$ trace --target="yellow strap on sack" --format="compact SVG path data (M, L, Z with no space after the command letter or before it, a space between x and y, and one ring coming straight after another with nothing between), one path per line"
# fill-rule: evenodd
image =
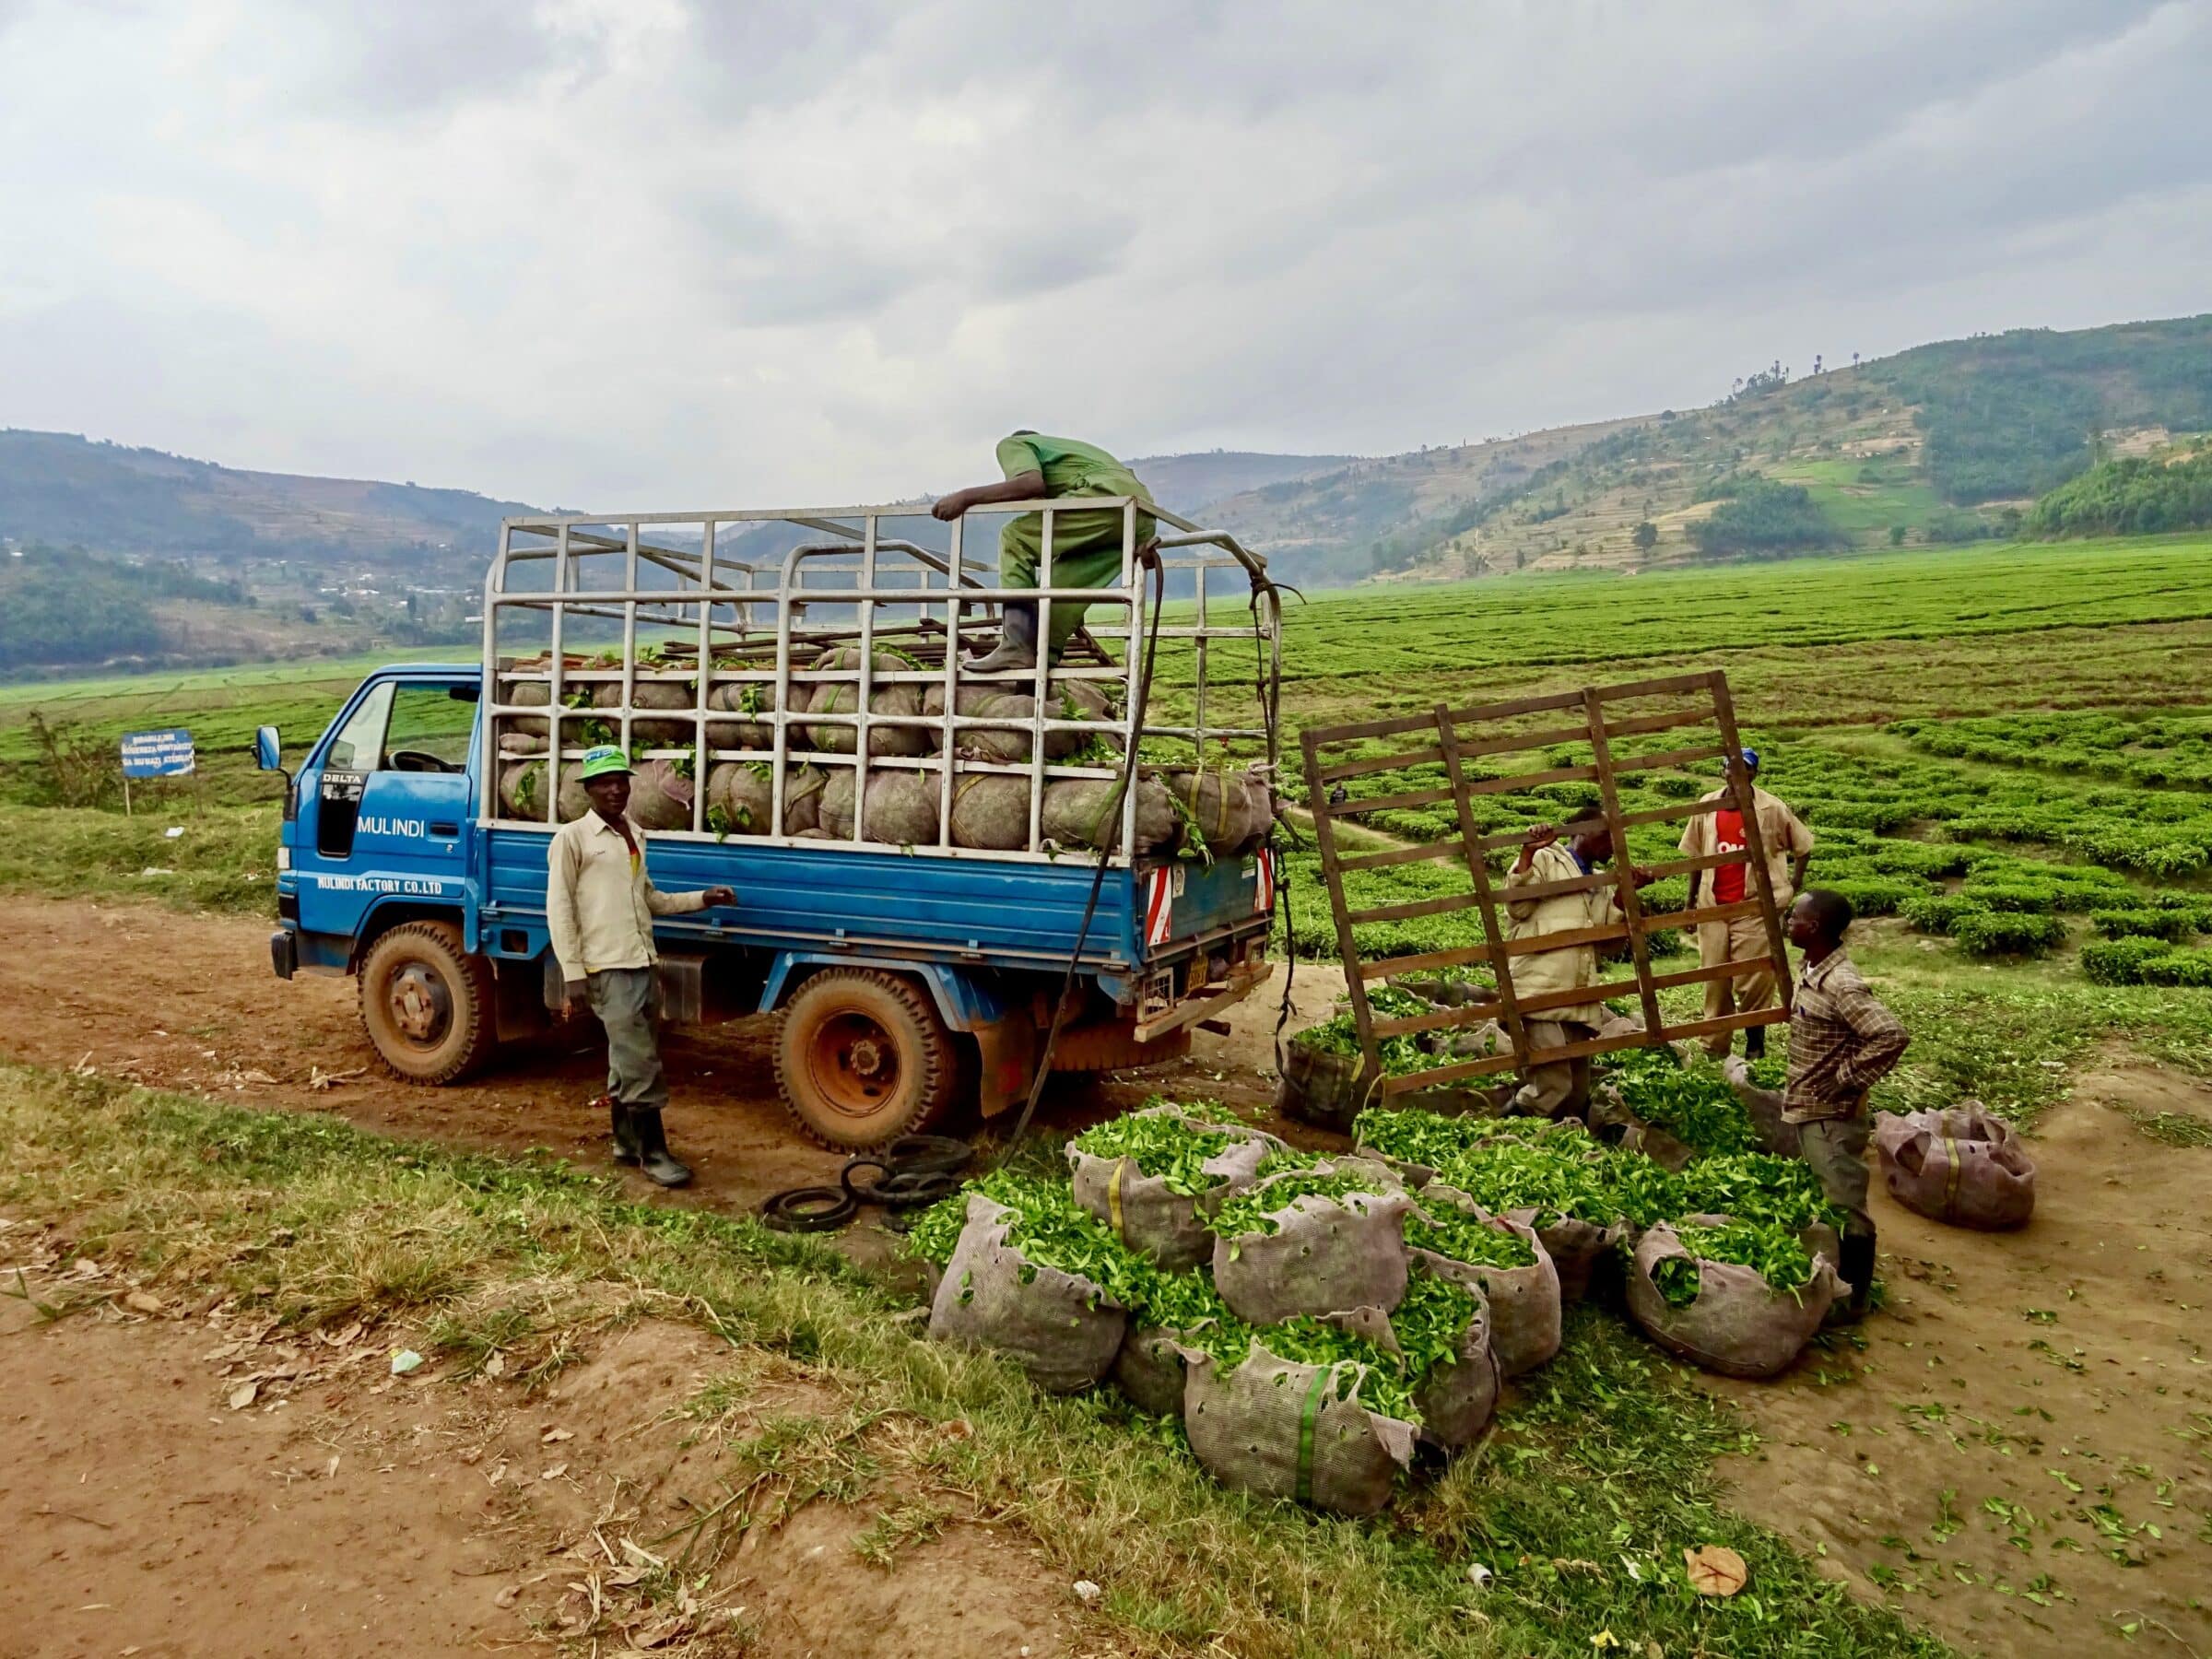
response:
M1116 1160L1107 1186L1111 1226L1116 1237L1125 1241L1122 1194L1124 1172L1130 1162L1126 1158Z

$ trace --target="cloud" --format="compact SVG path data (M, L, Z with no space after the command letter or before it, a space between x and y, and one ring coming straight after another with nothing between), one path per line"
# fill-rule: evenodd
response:
M1070 429L1132 454L1213 445L1364 453L1710 399L1749 363L1875 353L1959 332L2201 310L2212 253L2212 16L2195 3L1872 0L1848 13L1800 2L1330 5L1146 0L1087 10L961 0L830 6L701 0L225 0L145 8L0 0L12 96L0 106L0 424L61 426L260 466L456 483L518 499L654 505L886 499L987 473L991 441L1017 423Z

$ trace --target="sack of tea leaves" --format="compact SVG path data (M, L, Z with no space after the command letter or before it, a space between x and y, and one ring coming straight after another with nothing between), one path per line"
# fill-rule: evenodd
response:
M1284 1145L1263 1131L1196 1119L1173 1104L1161 1104L1106 1121L1071 1140L1065 1149L1076 1203L1111 1226L1122 1241L1169 1269L1192 1268L1210 1256L1215 1240L1209 1222L1226 1197L1252 1184L1261 1161Z
M696 785L688 761L654 759L636 762L632 774L628 815L647 830L691 830Z
M535 822L546 822L547 760L511 761L500 768L500 798L502 813L509 818ZM579 778L580 763L571 759L563 765L558 813L559 822L573 821L591 810L591 804Z
M1301 1314L1325 1314L1370 1307L1390 1312L1405 1295L1408 1261L1403 1226L1413 1201L1384 1167L1360 1159L1346 1159L1279 1174L1229 1197L1216 1212L1212 1263L1216 1288L1239 1317L1256 1324L1270 1324Z
M1410 1252L1414 1267L1401 1317L1419 1300L1425 1300L1426 1277L1466 1292L1473 1310L1457 1335L1451 1357L1430 1365L1413 1387L1413 1400L1419 1412L1423 1435L1450 1452L1470 1445L1492 1421L1502 1383L1502 1371L1496 1357L1488 1292L1470 1269L1418 1249Z
M1754 1379L1774 1376L1790 1365L1818 1329L1841 1286L1830 1258L1808 1252L1796 1236L1778 1228L1748 1226L1717 1215L1653 1224L1637 1243L1626 1278L1628 1306L1633 1318L1664 1348L1695 1364L1728 1376Z
M1262 1332L1242 1362L1224 1375L1212 1355L1189 1349L1183 1419L1194 1456L1223 1485L1265 1497L1289 1499L1337 1514L1371 1516L1388 1504L1396 1476L1409 1465L1417 1439L1412 1423L1370 1411L1361 1398L1368 1368L1349 1360L1318 1366L1282 1359L1268 1350Z
M716 762L708 774L708 830L721 834L759 835L769 833L772 818L772 771L768 761ZM821 798L829 780L825 771L813 767L794 765L786 768L783 834L795 835L817 826Z
M1951 1109L1877 1114L1874 1137L1885 1185L1893 1198L1916 1213L1948 1224L1990 1230L2017 1228L2031 1218L2035 1196L2036 1168L2009 1124L1991 1115L1980 1102L1969 1100Z
M772 712L777 706L777 688L772 681L713 678L710 684L708 707L716 712L749 714ZM773 751L774 725L767 721L717 720L709 722L709 744L712 748ZM807 747L808 728L795 724L786 729L786 749Z
M1029 813L1031 780L1028 777L988 773L967 773L955 777L949 836L954 845L976 850L1026 851L1029 844Z
M1113 1380L1139 1408L1155 1415L1182 1417L1187 1371L1186 1348L1203 1345L1208 1333L1233 1327L1235 1319L1203 1270L1151 1274L1146 1280L1141 1307L1132 1310L1127 1335L1114 1364Z
M1061 850L1097 851L1111 845L1118 852L1127 850L1141 857L1173 851L1182 831L1182 819L1163 783L1152 778L1139 778L1135 794L1135 827L1133 849L1121 848L1122 798L1120 780L1075 778L1048 782L1043 794L1041 827L1043 839Z
M868 750L871 756L916 756L928 752L929 735L914 727L871 726ZM859 685L855 682L816 682L804 709L810 715L855 713L859 707ZM922 708L922 687L910 683L878 685L872 689L868 705L870 714L897 716L918 715ZM815 747L824 752L853 754L858 742L855 726L818 721L807 727ZM816 670L857 670L862 657L857 646L844 646L823 653L813 665ZM882 676L912 671L912 665L897 653L878 647L873 657L873 672ZM794 699L806 689L794 685Z
M1030 759L1036 705L1032 694L994 682L960 686L954 704L959 716L1005 721L1005 726L960 728L956 736L959 752L999 763L1018 763ZM1045 717L1050 720L1106 720L1112 712L1104 693L1088 682L1053 680L1048 689ZM1083 747L1088 734L1062 730L1046 734L1045 755L1048 760L1063 760ZM924 690L922 713L938 719L944 712L944 686L934 684ZM1104 732L1098 734L1108 747L1119 752L1119 735Z
M542 756L548 751L549 737L536 736L512 730L506 730L501 733L498 740L498 751L503 757Z
M1177 769L1162 773L1162 782L1181 806L1192 835L1202 842L1210 856L1234 856L1253 841L1255 828L1253 803L1244 784L1244 775L1212 769L1197 770Z
M1230 849L1230 856L1247 856L1265 844L1275 824L1275 798L1272 785L1265 772L1250 770L1234 777L1244 792L1247 832L1244 840Z
M938 841L939 778L933 772L887 769L869 769L865 815L865 841L897 846L935 846ZM818 824L833 840L851 841L853 835L855 769L848 766L830 769L819 799Z
M932 1302L929 1334L937 1339L968 1342L995 1349L1014 1359L1040 1386L1057 1393L1072 1393L1097 1382L1113 1363L1125 1334L1127 1314L1092 1280L1033 1261L1006 1239L1018 1212L979 1193L968 1199L967 1221Z
M510 705L532 707L549 707L551 688L548 681L517 678L502 678L499 683L500 701ZM549 722L545 716L516 715L501 717L502 731L540 738L547 736Z
M632 685L629 707L633 711L629 738L630 748L695 745L698 724L694 718L656 718L641 711L691 711L696 709L696 693L691 684L681 681L637 678ZM598 683L593 692L593 707L610 712L609 725L617 724L623 703L623 688L619 680Z
M1535 1231L1524 1221L1489 1214L1467 1195L1437 1181L1422 1188L1418 1204L1406 1218L1405 1234L1408 1245L1461 1266L1485 1290L1490 1315L1490 1342L1502 1373L1510 1379L1546 1362L1557 1354L1562 1338L1562 1298L1558 1272Z

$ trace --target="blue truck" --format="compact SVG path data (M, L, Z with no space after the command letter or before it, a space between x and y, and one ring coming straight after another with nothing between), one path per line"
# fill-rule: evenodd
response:
M631 812L646 829L649 874L664 891L729 886L735 906L662 919L655 928L666 1017L688 1024L776 1012L781 1098L804 1133L837 1149L875 1149L971 1104L988 1117L1027 1096L1057 1011L1054 1070L1105 1070L1166 1059L1264 982L1276 894L1272 821L1280 607L1262 562L1224 535L1131 500L1085 501L1087 510L1124 510L1123 582L1097 592L1053 586L1049 502L977 510L1044 515L1048 555L1035 589L1000 588L960 551L964 522L934 528L911 507L509 519L487 579L479 660L391 665L370 674L287 779L272 957L276 974L353 974L369 1040L395 1076L429 1086L454 1082L547 1028L563 997L547 921L547 851L554 829L586 809L573 771L589 744L622 742L638 768ZM962 647L995 637L1002 606L1058 601L1106 615L1077 632L1059 663L984 677L967 673ZM259 763L283 771L280 735L261 728ZM1159 514L1159 534L1139 540L1138 509Z

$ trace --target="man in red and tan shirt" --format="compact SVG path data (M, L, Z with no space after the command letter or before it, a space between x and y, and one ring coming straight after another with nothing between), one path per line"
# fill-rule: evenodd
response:
M1778 912L1786 912L1804 879L1816 840L1811 831L1786 805L1753 783L1754 805ZM1707 969L1767 958L1771 952L1762 919L1754 913L1698 925L1701 966ZM1765 1007L1775 996L1775 978L1771 969L1705 982L1705 1018L1713 1019ZM1684 830L1679 851L1692 859L1745 851L1747 845L1741 811L1728 807L1693 817ZM1749 865L1739 862L1689 874L1688 908L1699 908L1701 885L1708 886L1713 906L1742 902L1748 895ZM1754 1027L1746 1031L1745 1054L1756 1060L1765 1053L1765 1028ZM1733 1033L1725 1030L1710 1034L1704 1041L1708 1053L1716 1058L1729 1053ZM1759 752L1746 747L1741 754L1747 771L1756 780L1759 765ZM1726 786L1701 798L1707 802L1725 799Z

